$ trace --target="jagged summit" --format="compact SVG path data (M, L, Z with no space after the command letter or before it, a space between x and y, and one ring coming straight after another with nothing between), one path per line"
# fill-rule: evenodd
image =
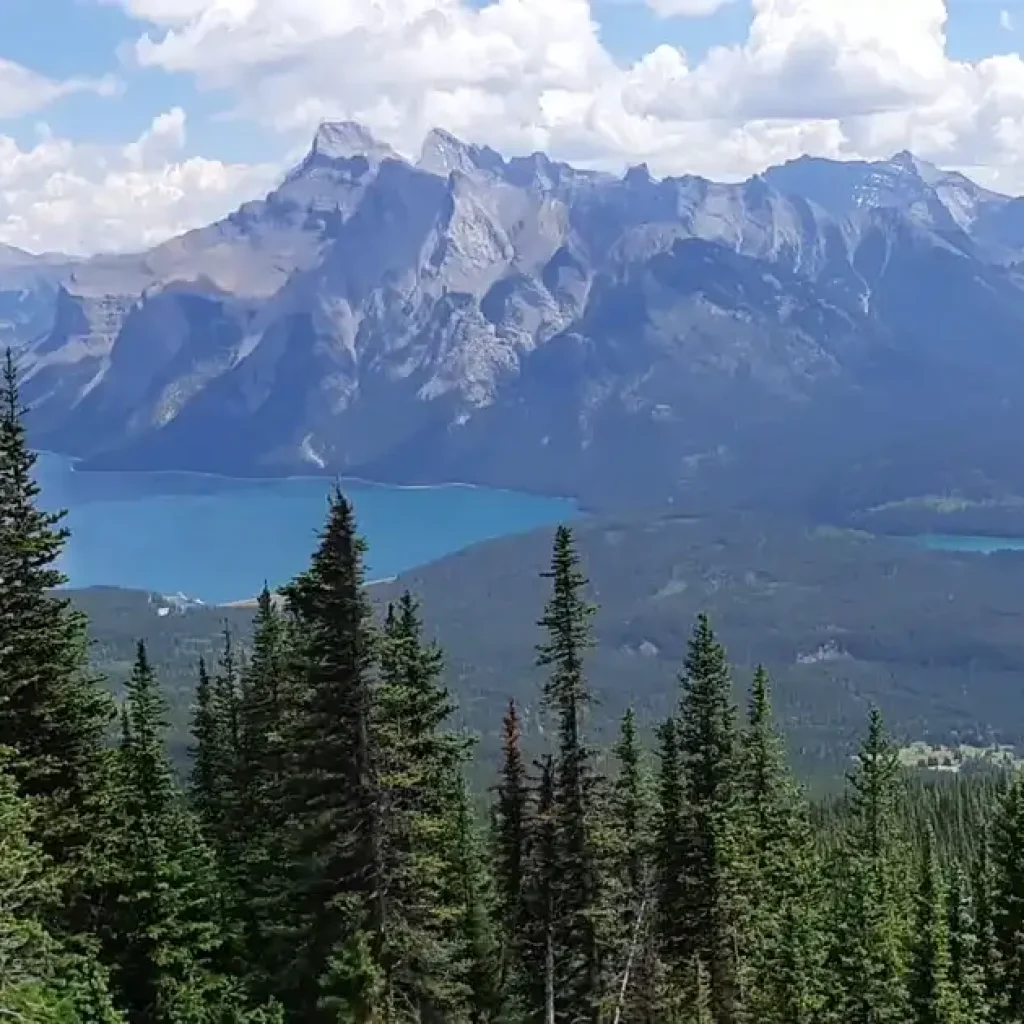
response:
M504 161L500 154L489 147L467 143L444 129L434 127L425 137L417 165L422 169L445 177L453 172L470 173L476 170L498 170L504 167Z
M933 185L950 176L950 173L925 160L918 157L909 150L902 150L892 156L888 162L891 165L914 173L926 184Z
M323 122L315 134L311 151L313 155L328 159L344 159L360 156L381 160L386 159L402 159L391 146L376 139L367 127L353 121Z
M625 173L623 180L628 184L632 184L642 186L650 184L653 180L653 178L646 162L629 167Z
M464 481L648 501L681 494L831 505L826 491L799 495L788 465L819 466L844 502L846 466L866 466L856 492L876 505L918 494L945 493L976 480L979 465L1005 493L1024 494L1024 471L992 441L1024 431L1024 357L1019 344L1024 314L1024 208L950 174L929 185L910 153L873 163L806 158L740 182L655 177L641 164L617 174L576 168L542 154L508 157L437 128L426 135L421 155L401 154L362 125L341 121L320 125L306 159L275 189L220 221L136 256L0 270L0 337L18 345L39 445L81 456L91 468L180 468L233 474L323 471L411 482ZM879 421L908 409L920 414L922 446L934 436L957 437L954 454L932 464L905 447L904 462L879 464ZM979 400L955 401L965 371ZM845 446L837 453L815 443L834 436ZM987 427L977 408L1001 410Z

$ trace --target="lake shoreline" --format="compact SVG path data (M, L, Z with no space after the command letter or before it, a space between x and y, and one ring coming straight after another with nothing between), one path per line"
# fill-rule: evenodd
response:
M209 606L250 607L266 581L276 587L307 568L324 523L332 479L325 475L282 478L238 478L181 471L80 471L74 459L53 451L40 451L35 473L44 506L53 511L66 509L71 538L59 565L73 589L111 586L163 594L188 594ZM575 501L469 484L403 486L347 480L347 496L355 507L358 529L368 542L367 575L376 584L486 541L554 527L585 515Z
M594 510L583 506L577 496L530 489L516 488L454 480L431 483L401 483L328 471L290 474L231 473L184 469L160 468L153 469L137 468L79 468L78 464L84 462L84 458L53 450L33 449L36 454L63 459L69 463L71 472L92 477L107 475L131 476L144 474L189 477L238 483L266 483L328 481L341 485L347 483L358 487L413 491L424 490L465 489L512 495L521 495L557 501L573 502L581 513L592 514Z

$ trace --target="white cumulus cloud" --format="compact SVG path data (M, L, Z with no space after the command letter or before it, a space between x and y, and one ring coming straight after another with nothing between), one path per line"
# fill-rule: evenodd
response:
M144 248L189 229L212 221L252 196L266 190L280 171L277 167L236 165L195 157L184 159L177 154L184 142L185 116L179 108L159 116L139 139L123 147L76 144L44 129L35 145L22 149L13 139L0 134L0 242L38 252L61 251L75 254Z
M150 23L135 45L135 58L144 65L193 74L202 85L235 91L235 112L286 133L308 133L322 117L349 117L363 121L402 149L415 150L424 131L436 124L478 141L518 151L542 146L565 158L612 166L642 159L661 172L691 171L737 178L805 150L833 156L882 156L905 145L955 165L980 164L982 176L1024 184L1024 155L1016 145L1018 127L1024 131L1021 57L1007 54L971 64L951 59L946 45L946 4L941 0L756 0L748 37L739 45L715 47L697 63L678 47L660 46L627 68L619 66L601 42L588 0L495 0L481 8L460 0L120 0L129 12ZM693 12L714 0L655 0Z
M603 44L589 0L494 0L482 6L469 0L103 0L118 4L141 24L131 52L138 65L191 75L199 86L226 97L231 131L245 131L247 123L279 136L282 156L306 146L319 120L335 118L357 119L405 153L415 154L426 131L435 126L513 154L539 149L580 164L618 169L643 160L659 174L692 172L733 181L805 152L840 158L883 158L904 147L1007 191L1024 192L1024 61L1014 52L970 62L952 58L947 44L945 0L751 0L752 18L746 38L693 59L683 48L663 44L625 66ZM183 186L181 175L214 175L197 197L155 201L149 236L224 202L260 175L214 162L175 161L165 155L184 126L184 114L171 112L141 139L118 154L116 175L139 174L157 196ZM664 13L699 14L716 0L646 0Z
M105 96L113 96L118 88L118 82L112 77L97 79L76 78L60 81L54 80L0 56L0 119L12 119L43 108L61 97L78 92L91 92Z
M736 1L734 0L647 0L648 6L657 14L662 17L698 17L712 14L721 8Z

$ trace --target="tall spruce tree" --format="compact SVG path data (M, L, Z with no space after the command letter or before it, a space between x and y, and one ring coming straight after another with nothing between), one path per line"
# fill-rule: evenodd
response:
M692 941L688 917L686 878L686 802L677 721L673 717L666 720L659 730L658 771L657 777L658 805L655 827L654 850L660 954L664 962L664 976L681 971L688 962Z
M9 767L12 751L0 751L0 1013L17 1021L34 1004L56 1015L55 952L53 939L39 922L38 915L54 898L52 876L46 869L44 856L32 837L32 813L29 801L20 795ZM41 1019L46 1019L45 1013L37 1013Z
M952 866L948 895L949 968L948 977L961 1018L967 1024L982 1024L989 1020L989 1010L981 967L978 956L979 946L972 900L964 871L958 862Z
M7 349L0 386L0 745L14 751L11 768L22 795L45 805L33 824L36 837L60 876L59 895L48 915L49 923L61 933L82 933L95 926L97 891L103 886L108 862L104 848L109 832L109 760L105 746L114 706L88 668L86 621L52 590L67 582L57 565L68 536L61 512L45 512L40 506L40 489L34 478L36 454L29 448L22 417L16 370L11 351Z
M296 699L289 677L286 624L268 588L264 587L258 599L253 628L252 654L240 684L237 712L238 725L237 780L242 820L247 822L248 845L259 844L278 824L280 788L287 773L288 755L287 736L296 711Z
M643 754L639 741L635 710L629 707L621 720L619 735L613 751L616 767L616 774L610 793L610 819L617 829L616 846L618 861L616 865L627 899L635 908L646 892L649 871L650 831L652 809L648 782L642 761Z
M815 944L813 915L821 894L817 892L813 842L806 805L788 766L784 744L775 726L768 673L758 666L751 687L747 723L741 738L740 789L746 817L745 840L744 889L747 914L750 1008L758 1020L792 1024L808 1019L815 1013L820 949Z
M992 854L992 836L990 823L986 820L979 835L976 853L971 863L971 892L975 916L975 931L977 946L977 963L979 967L985 1004L993 1013L1000 1003L1000 986L1001 970L999 946L996 939L995 912L996 885Z
M240 674L234 639L229 627L225 624L222 633L222 649L212 683L211 708L215 721L215 734L217 741L215 752L219 794L218 819L210 823L210 831L218 857L225 868L237 865L240 861L244 844L249 832L241 790L241 710L242 696Z
M992 923L996 960L999 969L998 982L1001 998L994 1009L1007 1020L1015 1022L1024 1018L1024 779L1015 774L1000 802L993 821L992 834Z
M860 749L855 770L850 774L849 822L841 845L833 852L830 882L834 897L828 920L830 946L828 984L830 1017L845 1024L904 1024L910 1014L905 983L906 918L906 893L901 889L898 802L901 777L897 752L887 736L880 712L871 710L868 733Z
M377 894L381 918L381 961L389 1016L393 1019L443 1017L454 1022L466 1015L472 991L467 979L458 984L461 937L451 936L446 920L466 913L461 887L454 893L443 882L452 857L467 857L458 845L462 796L461 772L469 750L466 740L450 730L451 699L442 683L443 657L436 645L424 642L417 603L408 592L389 610L379 645L381 670L371 717L374 785L380 822L378 831L379 877Z
M190 750L191 760L190 796L198 818L208 837L212 840L223 819L225 755L213 687L204 659L200 658L198 665L198 677L191 726L193 744Z
M42 1024L118 1024L121 1019L113 1007L106 971L94 958L69 949L45 929L39 917L59 896L59 881L34 837L33 818L39 809L19 793L10 766L13 751L0 751L0 1018Z
M584 654L592 644L591 621L594 610L584 596L588 582L581 569L571 530L563 525L556 530L550 569L541 575L551 581L551 594L540 622L546 637L538 647L537 664L550 670L544 689L545 704L553 711L558 723L558 745L555 763L555 821L558 846L558 919L555 931L556 1015L560 1022L597 1021L604 994L601 955L596 923L601 903L593 831L594 824L593 791L595 780L592 754L583 735L583 716L592 699L584 672Z
M254 624L252 651L240 689L239 716L239 746L235 776L238 796L238 817L241 827L236 877L237 905L247 978L252 989L263 998L273 995L275 980L287 972L291 954L289 929L282 926L282 907L288 903L290 886L286 860L290 849L288 792L291 761L290 745L300 701L291 659L289 627L266 586L259 597Z
M106 936L106 955L113 964L116 989L131 1024L173 1024L196 1018L189 1008L211 1002L216 982L205 965L218 946L220 930L217 918L218 893L213 858L178 790L165 745L167 708L143 644L139 642L134 670L127 685L119 759L121 821L118 856L117 903L113 927Z
M744 839L744 812L740 788L740 761L730 672L724 648L717 640L706 615L700 615L692 635L683 676L678 735L685 804L683 831L677 838L683 872L684 946L690 959L697 958L707 968L713 1012L717 1024L732 1024L743 1015L742 964L744 909L742 897Z
M621 720L619 735L613 750L615 776L608 795L605 819L606 849L602 864L605 876L604 897L608 906L605 945L612 983L606 1002L609 1009L604 1015L623 1024L653 1023L656 1018L655 965L657 932L655 926L653 844L653 800L639 739L635 712L630 707Z
M484 865L480 838L475 821L469 792L463 780L454 780L450 808L451 834L446 851L446 869L439 904L444 936L450 945L447 973L440 978L446 998L437 1002L449 1007L442 1019L453 1024L461 1020L469 1024L484 1024L501 1019L502 1000L499 988L499 948L493 924L494 892L492 881Z
M282 590L293 620L296 646L294 660L305 696L293 732L294 764L289 783L289 808L294 825L293 886L284 907L291 924L294 959L278 983L287 1003L309 1020L332 1018L339 1004L364 1007L368 1020L380 1010L380 960L384 930L378 794L375 786L371 728L372 694L376 650L372 611L365 591L364 540L358 535L351 503L337 489L331 497L328 519L308 569Z
M540 762L529 819L528 857L524 882L524 916L520 941L523 975L521 1009L524 1019L531 1024L555 1024L557 984L556 967L556 942L561 913L559 902L561 895L558 873L561 868L559 852L554 759L549 755Z
M819 929L821 916L808 913L807 907L794 899L782 908L778 935L773 941L772 961L776 973L769 983L766 995L757 994L751 1001L755 1007L761 1005L768 1009L757 1019L765 1024L817 1024L823 1019L824 995L822 989L822 967L823 945ZM752 983L756 986L760 980L756 975Z
M920 855L909 968L909 985L910 1005L914 1024L953 1024L961 1019L956 991L949 981L950 964L947 908L941 871L935 851L935 839L929 828L925 834Z
M492 842L497 912L501 950L500 957L499 986L503 999L513 1008L521 995L523 980L523 944L526 907L526 879L529 850L529 780L521 746L521 725L516 702L510 699L502 724L502 761L492 819Z

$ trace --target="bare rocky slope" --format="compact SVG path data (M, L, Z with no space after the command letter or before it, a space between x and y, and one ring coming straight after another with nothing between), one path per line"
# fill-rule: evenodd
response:
M261 475L323 470L403 482L460 480L577 495L594 505L685 501L710 508L748 506L828 517L940 495L1011 505L1024 491L1024 468L1013 443L1024 428L1024 201L992 193L903 153L877 165L801 159L737 185L689 177L655 180L642 165L619 177L578 170L538 154L513 160L435 130L416 161L403 158L356 124L323 125L307 157L276 190L218 222L140 254L73 260L0 250L0 341L17 345L37 443L81 457L94 468L177 468Z

